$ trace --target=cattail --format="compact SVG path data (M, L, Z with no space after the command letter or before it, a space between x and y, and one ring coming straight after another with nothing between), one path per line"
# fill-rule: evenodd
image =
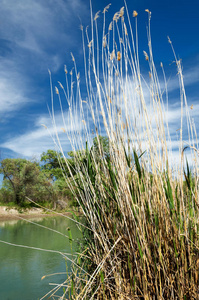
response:
M146 61L150 60L149 59L148 54L144 51L143 51Z
M120 61L121 59L121 54L119 50L117 53L117 60Z
M138 15L137 11L134 10L133 13L133 17L137 17Z

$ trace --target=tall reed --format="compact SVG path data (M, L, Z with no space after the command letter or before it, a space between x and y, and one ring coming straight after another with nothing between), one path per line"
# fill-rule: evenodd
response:
M135 10L130 17L126 6L115 14L111 23L106 25L106 16L109 6L103 9L103 27L102 35L98 29L99 12L93 17L91 8L91 36L82 28L82 34L85 71L83 80L86 87L86 96L81 94L80 77L73 54L74 70L68 76L66 68L66 91L61 83L56 92L60 102L63 115L64 129L74 151L75 169L71 169L71 177L66 180L80 206L88 228L85 233L85 249L78 261L85 272L75 268L63 296L72 299L197 299L199 292L199 222L197 138L194 124L190 119L183 79L181 63L177 58L173 49L179 81L181 113L181 120L179 148L179 163L173 164L171 160L172 154L172 141L170 136L166 104L168 99L167 86L163 65L161 65L166 85L162 88L156 69L153 57L150 28L151 12L146 10L148 18L148 49L144 54L149 71L149 80L145 80L140 70L137 23L138 14ZM185 148L183 142L186 131L192 159L191 168L185 160ZM68 102L70 118L65 121L61 98L63 94ZM100 136L108 136L109 154L105 153ZM93 137L97 137L98 145L97 149L92 144ZM57 133L57 143L60 150L64 153ZM81 120L82 125L77 128L77 120ZM53 110L53 123L57 125ZM67 168L71 168L66 159ZM173 50L172 42L168 40Z

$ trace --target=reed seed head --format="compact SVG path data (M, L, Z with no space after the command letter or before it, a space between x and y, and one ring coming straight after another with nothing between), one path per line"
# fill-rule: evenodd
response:
M112 21L109 25L109 26L108 30L111 31L113 26Z
M61 82L58 81L59 85L62 89L64 89L63 84L62 86Z
M117 22L120 17L120 12L117 12L114 14L113 21Z
M71 51L72 62L73 61L74 63L75 59L73 55Z
M107 44L106 40L106 36L104 36L103 39L103 47L106 48Z
M58 94L59 96L59 91L57 87L55 87L55 91L57 95Z
M104 8L103 13L107 12L109 8L111 5L111 3L109 4Z
M147 61L149 60L149 57L147 53L145 52L147 51L143 51L145 58L146 62Z
M121 54L119 50L117 53L117 60L120 61L121 59Z
M138 15L137 11L134 10L133 13L133 17L137 17Z
M124 15L124 7L122 7L119 12L119 16L121 19Z
M40 124L46 129L47 129L47 126L44 124Z
M110 55L110 60L113 60L115 57L115 51L114 49Z
M100 9L95 15L94 20L96 21L99 17Z
M128 34L126 24L124 22L124 27L126 37Z
M92 40L91 40L88 45L88 48L91 48L92 42Z
M170 39L169 36L167 36L168 40L168 41L171 45L172 43Z

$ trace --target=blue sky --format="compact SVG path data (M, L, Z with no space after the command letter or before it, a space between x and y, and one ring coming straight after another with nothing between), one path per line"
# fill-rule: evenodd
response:
M64 82L64 64L70 72L73 65L70 52L74 54L79 70L83 73L83 56L80 23L85 27L90 24L90 11L89 0L0 0L0 134L0 141L1 159L15 157L38 158L43 151L54 148L53 142L47 131L41 124L45 124L53 131L47 107L50 103L50 90L48 69L51 70L53 82ZM139 45L141 60L141 69L144 64L143 50L147 48L146 28L147 24L147 15L144 9L149 9L152 13L151 28L154 59L158 67L163 62L167 75L170 79L170 104L172 108L170 117L172 130L176 131L180 125L175 122L179 109L179 99L176 98L177 82L176 72L173 63L174 58L169 44L167 40L167 35L172 40L177 56L182 59L185 84L189 105L193 105L192 115L197 125L199 121L199 43L198 35L199 27L199 0L183 1L169 1L127 0L127 5L131 16L134 9L138 12L138 25ZM111 21L115 12L119 11L124 4L122 0L114 0L107 14L107 24ZM111 2L93 0L92 4L94 15L98 10L102 10ZM69 142L64 139L63 144L65 152L70 150ZM58 121L60 112L56 108L56 113ZM61 117L58 126L62 127ZM97 22L102 22L102 16Z

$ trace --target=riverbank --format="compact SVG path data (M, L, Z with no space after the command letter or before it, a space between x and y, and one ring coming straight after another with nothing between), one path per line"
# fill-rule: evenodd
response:
M19 219L20 217L25 218L39 217L43 217L57 215L57 213L55 212L48 212L44 209L35 207L23 209L19 209L12 207L4 206L0 206L0 221L3 220L10 220ZM62 212L61 214L67 215L70 212Z

